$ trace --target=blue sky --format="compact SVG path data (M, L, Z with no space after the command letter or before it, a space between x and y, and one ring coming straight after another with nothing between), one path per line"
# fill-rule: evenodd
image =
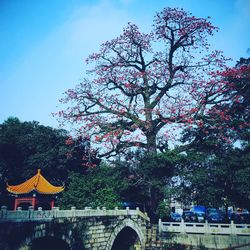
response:
M79 83L84 74L84 61L89 54L98 50L100 44L119 35L128 22L136 23L143 31L149 31L151 27L153 18L156 12L161 10L165 7L179 7L191 12L198 17L204 17L211 16L212 23L221 29L210 41L214 48L224 51L225 56L232 58L231 66L241 57L250 57L250 53L246 53L250 46L250 0L41 0L0 0L0 124L10 116L16 116L22 121L39 121L40 124L57 127L57 120L50 114L58 110L59 100L63 92Z

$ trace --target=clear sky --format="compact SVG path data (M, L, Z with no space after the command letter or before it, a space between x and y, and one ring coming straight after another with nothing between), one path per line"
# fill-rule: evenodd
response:
M84 73L84 61L89 54L98 50L100 44L119 35L128 22L132 22L138 25L144 32L150 30L155 13L166 7L179 7L191 12L198 17L204 17L211 16L212 23L220 28L211 41L214 48L224 51L225 56L232 58L231 66L241 57L250 57L250 0L0 0L0 124L10 116L16 116L22 121L39 121L40 124L57 127L56 119L50 114L58 110L59 100L63 92L79 83Z

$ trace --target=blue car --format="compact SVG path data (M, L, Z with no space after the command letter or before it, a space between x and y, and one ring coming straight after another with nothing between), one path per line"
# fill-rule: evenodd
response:
M196 222L197 220L195 213L191 211L183 211L182 217L185 222Z
M211 212L211 213L207 215L207 219L209 223L221 223L225 222L225 218L224 217L221 213L217 212Z
M171 221L177 222L181 222L182 216L180 214L176 213L171 213L170 216Z

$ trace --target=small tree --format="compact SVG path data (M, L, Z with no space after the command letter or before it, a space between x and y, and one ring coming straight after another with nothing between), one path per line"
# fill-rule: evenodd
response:
M170 205L170 204L164 201L161 201L158 205L157 210L156 212L159 218L164 219L169 219L170 217L171 210Z
M140 147L151 153L155 153L157 149L161 149L163 144L174 136L173 129L191 126L203 126L202 116L212 109L216 110L216 104L225 102L223 96L224 82L218 72L225 68L225 59L219 51L211 51L206 37L212 35L218 29L205 18L198 18L181 9L171 8L166 8L161 12L156 14L152 33L142 33L136 25L129 23L120 36L101 45L100 51L89 56L87 60L88 64L94 66L88 71L89 77L73 89L68 90L61 101L69 107L57 113L63 122L70 122L75 124L79 133L90 138L90 140L99 146L99 155L109 157L123 152L132 147Z

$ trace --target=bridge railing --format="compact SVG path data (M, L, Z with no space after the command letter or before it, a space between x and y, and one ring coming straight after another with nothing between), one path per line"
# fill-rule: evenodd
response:
M226 235L249 235L250 237L250 224L235 224L232 220L230 224L205 223L189 223L191 222L186 223L182 220L181 222L162 222L160 218L158 225L158 229L160 233L162 232L166 232L188 234L205 234Z
M56 218L64 218L83 217L106 216L139 216L148 221L149 221L147 214L140 211L139 208L132 210L128 208L124 209L120 209L116 208L112 210L107 210L105 207L101 208L94 209L87 207L83 210L77 210L74 206L69 210L61 210L57 207L55 207L51 210L43 210L39 207L38 210L34 210L31 206L28 210L23 210L19 208L15 211L7 210L6 206L2 206L0 213L0 222L11 221L34 221L43 220L41 221L47 220L49 221Z

